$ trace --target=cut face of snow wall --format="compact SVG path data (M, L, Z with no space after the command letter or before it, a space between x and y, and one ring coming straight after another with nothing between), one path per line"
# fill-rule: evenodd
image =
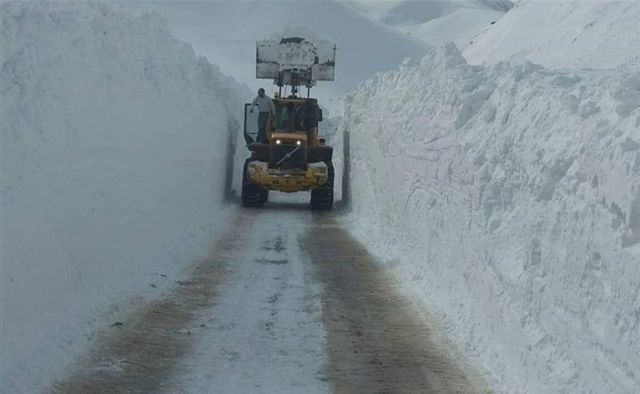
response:
M640 69L555 73L533 64L513 65L502 63L492 67L469 66L452 43L441 50L427 55L419 64L408 61L396 71L378 75L363 84L347 100L342 130L349 132L351 152L351 214L345 219L357 235L387 259L411 291L444 320L453 338L480 364L497 390L507 392L636 392L640 386L640 225Z
M196 58L190 47L173 39L161 18L150 15L131 17L100 6L78 3L2 2L0 30L0 134L1 149L0 186L0 270L0 392L35 392L76 352L88 343L92 331L105 328L90 318L115 302L130 299L132 293L144 296L170 285L191 258L205 252L211 234L221 222L229 132L237 132L238 123L229 113L232 108L242 109L236 86L202 58Z

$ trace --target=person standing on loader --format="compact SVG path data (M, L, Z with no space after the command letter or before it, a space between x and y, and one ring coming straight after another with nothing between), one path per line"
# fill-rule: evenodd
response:
M252 105L250 112L253 113L255 106L258 106L259 113L258 120L258 128L257 143L266 143L266 129L269 113L275 113L275 106L271 98L266 95L264 89L260 88L258 91L258 96L253 100Z

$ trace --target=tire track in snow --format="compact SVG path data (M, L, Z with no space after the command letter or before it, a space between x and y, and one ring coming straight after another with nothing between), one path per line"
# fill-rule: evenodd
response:
M327 333L327 349L329 361L325 372L336 393L478 393L487 392L474 371L467 371L457 364L442 345L438 344L428 321L422 317L416 307L401 294L398 284L380 269L380 263L330 217L326 215L317 215L309 231L301 240L304 249L308 252L315 267L318 280L323 283L322 303L323 319Z
M219 392L224 393L434 393L463 393L484 392L435 341L428 323L413 305L402 296L395 282L386 275L364 248L336 223L331 214L309 212L306 204L270 204L263 210L243 210L211 251L210 257L198 265L189 279L178 283L177 288L162 299L143 308L136 317L97 342L97 346L77 363L72 374L55 385L51 391L55 393L189 393Z
M272 393L276 394L329 393L329 386L323 373L325 343L320 304L320 286L311 275L312 266L299 248L298 235L305 232L310 214L307 202L303 204L285 204L271 203L263 210L247 209L244 214L259 216L244 235L245 248L229 267L231 272L221 289L216 304L206 312L195 325L204 324L208 327L195 333L195 344L193 353L181 363L180 374L166 393Z
M55 383L50 391L54 393L155 393L162 392L176 372L176 367L181 359L188 356L192 346L191 326L202 312L213 305L218 293L218 288L228 273L228 264L244 246L242 236L255 220L255 215L244 215L240 214L229 224L229 229L215 244L208 257L196 265L190 278L177 282L178 286L163 298L143 307L132 315L131 321L125 321L123 327L113 327L117 332L103 333L96 346L77 362L71 375Z

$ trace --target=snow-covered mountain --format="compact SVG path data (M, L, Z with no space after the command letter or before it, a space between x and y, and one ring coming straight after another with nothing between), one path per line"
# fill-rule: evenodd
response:
M581 1L577 0L561 1L521 0L518 5L474 41L464 52L464 56L473 64L487 63L492 64L505 60L528 60L553 68L579 67L584 68L607 68L625 64L640 68L640 1Z
M459 48L464 48L471 43L476 35L493 24L514 6L510 0L442 0L430 1L404 0L377 2L359 1L345 2L355 10L376 20L395 30L407 35L421 40L434 46L440 46L448 42L455 42Z
M346 0L342 2L360 12L372 18L391 25L412 24L419 24L448 15L458 9L465 8L484 9L498 11L503 13L509 11L515 4L509 0L394 0L380 1L358 0Z
M393 30L356 12L338 1L191 1L170 1L124 2L122 6L135 11L155 11L167 18L174 36L192 44L197 52L215 60L222 71L255 88L262 86L271 89L272 81L255 81L255 41L267 39L279 34L292 35L319 35L338 44L336 75L335 83L319 83L315 95L325 98L322 103L329 105L327 95L333 100L338 100L364 80L377 72L391 69L407 57L421 57L428 50L428 45ZM337 102L331 108L337 108Z
M120 3L122 7L139 12L154 11L167 18L174 36L192 44L196 51L214 60L222 71L250 85L253 90L260 86L269 88L271 81L255 81L255 41L280 35L320 36L338 43L336 82L322 83L315 89L315 95L324 98L322 105L340 113L342 107L342 97L374 73L391 69L408 57L421 58L431 45L439 46L451 40L463 49L481 32L501 17L514 4L508 0L468 0L361 2L329 0L325 1L235 1L210 0L204 1L128 1Z
M424 1L409 0L400 2L387 12L380 20L386 24L394 26L411 25L417 25L426 23L435 19L449 15L460 9L471 9L493 11L504 13L508 11L513 5L509 0L448 0Z

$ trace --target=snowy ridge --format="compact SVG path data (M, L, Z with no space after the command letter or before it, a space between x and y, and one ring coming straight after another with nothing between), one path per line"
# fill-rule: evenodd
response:
M342 2L349 7L369 17L390 25L399 24L403 25L412 24L420 24L443 17L458 10L465 9L472 9L496 11L503 13L509 11L515 4L510 0L431 0L427 1L421 0L387 0L381 1L359 0L347 0Z
M640 312L640 265L640 74L635 70L553 72L532 63L516 65L501 63L492 67L470 66L451 43L443 49L425 56L419 64L407 60L397 71L376 75L348 98L343 127L350 133L352 165L351 174L353 212L345 221L359 237L391 263L390 267L404 278L409 290L431 310L436 310L459 345L475 357L495 386L506 392L636 392L640 386Z
M508 0L435 0L423 1L410 0L399 2L382 17L381 21L390 25L397 25L422 24L451 14L459 10L472 9L504 13L508 11L513 7L513 3Z
M448 42L455 42L459 48L466 48L478 33L488 28L515 5L509 0L431 0L427 1L405 0L403 1L383 1L379 2L361 1L347 1L346 5L394 30L432 45L438 47Z
M3 103L0 107L0 131L2 166L0 182L0 319L2 326L0 338L0 392L36 392L91 340L94 332L113 322L108 314L97 320L96 315L120 301L153 296L175 282L185 264L203 252L202 248L224 219L222 208L229 133L238 129L238 123L229 111L242 109L240 86L223 76L204 59L196 57L190 47L173 39L163 19L150 15L132 17L95 4L59 2L1 2L0 7L0 89Z
M631 0L619 1L592 1L574 0L558 1L536 0L522 0L493 26L474 40L473 44L464 50L464 56L473 64L489 63L494 64L506 60L529 60L550 68L608 68L624 65L640 67L640 51L637 46L640 39L640 2Z
M498 11L488 10L468 9L462 8L442 17L435 19L423 24L418 25L405 29L401 29L414 36L420 38L434 46L439 47L449 42L453 42L460 48L466 48L479 33L491 26L491 24L500 19L504 14Z

